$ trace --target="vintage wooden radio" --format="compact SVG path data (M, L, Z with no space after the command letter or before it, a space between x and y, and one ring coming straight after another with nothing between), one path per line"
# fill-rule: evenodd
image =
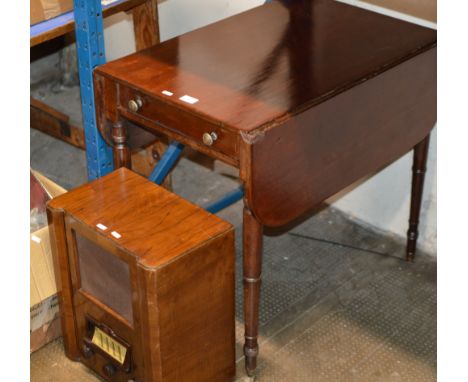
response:
M126 169L120 169L106 176L52 200L48 205L48 214L61 306L61 315L65 350L68 358L81 361L109 381L161 382L166 381L230 381L235 372L234 291L234 231L230 224Z

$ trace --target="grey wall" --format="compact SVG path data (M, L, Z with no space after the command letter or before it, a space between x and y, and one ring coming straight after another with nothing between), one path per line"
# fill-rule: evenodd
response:
M412 152L408 154L379 173L351 187L330 200L333 205L347 213L353 217L382 231L388 231L398 236L405 237L408 224L412 159ZM419 247L432 255L436 255L437 243L437 149L436 145L437 137L437 128L431 133L431 139L419 230Z

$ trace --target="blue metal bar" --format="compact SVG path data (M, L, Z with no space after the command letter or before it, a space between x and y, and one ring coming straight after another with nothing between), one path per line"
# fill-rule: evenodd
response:
M157 164L150 175L149 179L157 184L161 184L164 180L167 175L170 171L175 163L178 159L183 151L184 145L178 142L172 141Z
M214 214L231 205L242 199L244 195L244 191L242 186L226 194L218 200L203 208L209 212Z
M75 20L73 11L70 11L48 20L45 20L34 25L30 26L30 38L32 38L52 30L58 28L62 27L71 22L74 22ZM128 1L129 0L118 0L103 6L102 5L102 9L107 9Z
M30 38L36 37L41 34L63 26L69 23L74 21L74 16L72 11L71 11L51 19L42 21L42 22L30 26Z
M113 170L113 163L112 150L105 142L99 133L96 124L96 119L92 72L96 66L101 65L105 63L105 55L103 33L102 9L100 0L74 0L74 10L76 41L77 50L83 120L83 125L86 144L86 148L88 179L92 180L102 176Z

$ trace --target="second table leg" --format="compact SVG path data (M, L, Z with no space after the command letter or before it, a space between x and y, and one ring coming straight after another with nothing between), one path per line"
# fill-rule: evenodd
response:
M407 234L407 240L406 261L414 261L416 246L418 235L418 229L420 212L423 193L424 182L428 152L430 135L429 135L414 147L414 151L413 166L411 202L410 212L409 227Z
M245 365L248 376L251 376L255 370L257 365L258 345L258 336L259 314L260 297L263 239L263 226L256 219L248 208L244 206L243 221L243 275L244 297L245 344L244 345Z

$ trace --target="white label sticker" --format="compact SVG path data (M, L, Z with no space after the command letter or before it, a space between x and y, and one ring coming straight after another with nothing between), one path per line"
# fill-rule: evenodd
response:
M101 5L106 6L111 4L119 0L101 0Z
M99 229L104 230L108 230L106 229L109 228L104 225L100 223L99 223L96 225Z
M191 104L194 104L198 102L199 100L195 98L188 95L185 95L179 98L179 99L184 102Z
M39 243L41 242L41 240L38 236L34 235L32 235L31 238L34 242Z
M173 94L173 93L167 90L163 90L162 93L163 94L168 96L172 96Z
M112 230L111 235L118 239L122 237L121 236L118 232L114 231L113 232Z

